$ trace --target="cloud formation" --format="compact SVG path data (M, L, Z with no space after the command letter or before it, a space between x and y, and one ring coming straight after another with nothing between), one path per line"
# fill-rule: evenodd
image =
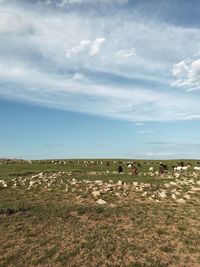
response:
M116 56L120 58L127 58L131 57L135 55L135 49L133 48L129 48L131 49L124 50L120 50L116 52Z
M123 5L127 3L128 3L129 0L62 0L59 2L59 6L64 7L70 5L91 4L100 4L113 5L111 4ZM49 0L48 1L49 3Z
M105 38L96 38L93 42L89 40L81 40L80 44L69 49L66 54L66 57L69 58L77 56L79 56L81 53L86 52L91 56L93 56L99 53L101 49L103 44L106 40Z
M198 60L193 60L182 61L174 65L172 72L173 76L175 77L175 81L171 84L179 87L183 87L187 88L188 91L200 90L200 59L196 59Z
M105 5L107 1L48 1L46 7L22 0L17 6L14 0L7 3L0 2L3 7L0 16L0 96L11 99L49 107L109 117L122 120L135 121L140 123L146 121L170 121L198 119L199 96L179 90L180 86L191 91L199 87L200 78L200 60L187 60L198 51L198 45L200 41L200 29L182 28L164 23L157 24L152 21L147 24L144 18L140 17L136 9L133 18L129 10L125 8L120 14L119 9L111 9L102 15L98 8L99 5ZM51 8L54 3L60 4L64 7L73 5L71 9ZM94 8L90 12L79 6L86 3ZM108 3L126 4L128 1L113 0ZM174 80L171 85L172 77Z

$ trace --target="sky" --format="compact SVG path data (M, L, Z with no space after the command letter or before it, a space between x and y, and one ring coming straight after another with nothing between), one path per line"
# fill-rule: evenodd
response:
M200 16L200 4L199 0L47 0L0 0L0 157L12 157L28 159L57 158L131 158L154 159L200 159Z

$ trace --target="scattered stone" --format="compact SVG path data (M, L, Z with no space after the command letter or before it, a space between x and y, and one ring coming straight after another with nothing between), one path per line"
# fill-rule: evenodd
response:
M176 186L178 185L174 182L170 182L170 185L172 186Z
M117 184L118 186L122 186L122 181L120 180L118 180Z
M105 200L99 199L96 201L97 204L104 205L107 203Z
M172 198L175 199L176 199L176 195L174 194L172 194Z
M183 196L184 199L189 200L190 199L190 195L187 194Z
M138 185L138 182L133 182L132 186L133 185L135 187L139 186Z
M164 191L160 193L159 196L161 198L166 198L167 196L165 192Z
M180 204L185 204L187 202L182 198L178 199L175 201Z
M147 196L147 192L143 192L144 193L140 196L144 197Z
M93 191L92 194L95 198L100 196L102 194L98 191Z

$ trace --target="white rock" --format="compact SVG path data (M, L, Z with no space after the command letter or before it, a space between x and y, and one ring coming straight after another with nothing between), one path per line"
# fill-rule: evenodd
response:
M103 183L103 181L101 180L95 180L94 183L100 185L104 184Z
M138 186L138 182L133 182L133 186L136 187Z
M172 194L172 198L175 199L176 199L176 195L174 194Z
M164 185L165 188L169 188L170 186L170 184L166 183Z
M188 191L188 194L195 194L195 191Z
M159 197L164 198L168 197L167 196L165 192L164 191L160 193L159 196Z
M178 199L175 201L180 204L185 204L187 202L182 198Z
M188 200L190 199L190 195L187 194L182 197Z
M94 197L98 197L102 194L98 191L93 191L92 194Z
M114 185L109 183L109 184L106 185L107 188L111 188L115 186Z
M171 193L175 193L176 191L176 189L172 189L171 192Z
M192 187L191 190L196 192L199 191L200 191L200 188Z
M141 187L137 187L136 186L135 191L140 192L144 191L143 190L143 188Z
M192 179L191 179L187 181L189 182L187 183L191 183L194 184L194 180Z
M101 205L105 205L107 202L101 199L98 199L96 202L96 203Z
M175 186L176 186L178 185L174 182L170 182L170 185Z
M120 180L118 180L117 184L118 186L122 186L122 181Z
M174 173L174 175L177 179L180 175L180 173Z
M147 192L145 192L140 196L144 197L147 196Z

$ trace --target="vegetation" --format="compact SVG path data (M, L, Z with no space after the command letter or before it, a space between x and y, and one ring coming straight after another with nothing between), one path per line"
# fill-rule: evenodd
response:
M50 189L42 187L27 189L27 186L19 185L15 187L11 186L0 189L0 266L93 266L150 266L154 267L159 266L200 266L200 204L200 193L197 192L194 199L187 201L184 205L168 200L157 203L141 197L140 193L134 192L120 199L115 198L108 194L106 205L98 205L93 199L89 199L83 190L80 198L74 191L67 191L63 188L56 185ZM23 162L18 162L11 164L0 164L0 178L11 184L14 179L20 177L29 177L42 172L56 173L63 171L58 179L64 182L73 178L79 181L84 179L110 181L131 181L146 182L158 187L168 181L175 181L174 177L165 176L162 178L158 176L148 176L148 168L152 166L158 171L159 161L150 161L147 166L147 161L139 161L141 165L138 176L129 175L130 170L123 162L124 174L115 173L119 164L118 160L108 166L104 163L90 164L74 162L64 164L44 163L35 160L30 164ZM172 174L172 165L176 165L174 161L162 162L168 165L169 173ZM198 161L190 161L194 167Z

